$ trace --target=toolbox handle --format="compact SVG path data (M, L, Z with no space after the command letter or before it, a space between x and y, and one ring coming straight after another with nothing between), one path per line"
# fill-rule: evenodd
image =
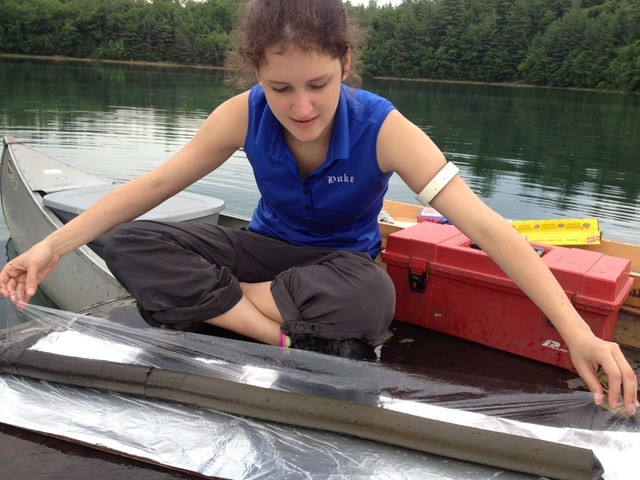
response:
M539 257L542 257L547 251L546 249L540 246L536 245L530 244ZM470 242L467 247L474 249L483 251L482 250L482 249L478 244L474 242Z

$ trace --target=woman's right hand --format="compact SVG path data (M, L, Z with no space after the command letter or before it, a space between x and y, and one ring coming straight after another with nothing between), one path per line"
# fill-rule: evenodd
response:
M43 241L35 245L25 253L17 257L6 264L0 273L0 295L16 303L22 302L27 303L35 294L39 285L46 276L53 270L60 260L60 256L56 255L45 239Z

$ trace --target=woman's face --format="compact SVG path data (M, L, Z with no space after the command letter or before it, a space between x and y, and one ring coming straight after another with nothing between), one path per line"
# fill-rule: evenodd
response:
M267 49L265 57L266 65L262 66L256 74L264 89L268 103L274 115L289 133L300 142L311 142L329 138L339 98L343 71L348 71L350 60L349 54L345 57L344 68L340 60L318 52L291 47L286 49L272 48Z

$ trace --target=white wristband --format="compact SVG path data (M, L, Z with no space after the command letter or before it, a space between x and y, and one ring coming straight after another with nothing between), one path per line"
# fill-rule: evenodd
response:
M460 170L452 162L448 162L433 178L416 197L419 202L425 206L430 203L433 199L449 182Z

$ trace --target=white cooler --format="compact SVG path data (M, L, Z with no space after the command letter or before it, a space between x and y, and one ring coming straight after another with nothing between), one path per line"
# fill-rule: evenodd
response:
M181 192L139 217L135 220L149 220L170 222L175 221L185 221L205 223L214 225L218 223L219 214L224 208L225 204L223 200L213 197L187 192ZM87 209L108 193L115 189L119 185L100 185L61 191L46 195L43 199L44 205L50 208L63 223L68 222ZM90 245L98 254L102 255L105 240L104 236L96 239Z

